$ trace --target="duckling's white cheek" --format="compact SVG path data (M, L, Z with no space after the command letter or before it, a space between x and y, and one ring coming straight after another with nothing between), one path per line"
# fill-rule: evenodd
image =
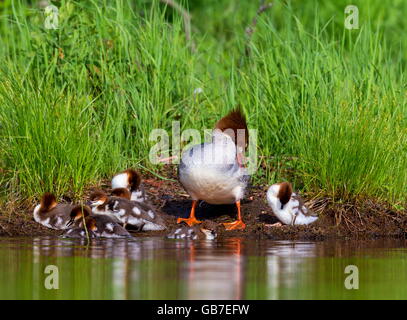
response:
M103 204L105 202L101 200L97 200L99 201L93 201L91 202L91 206L99 206Z
M108 223L107 225L106 223L106 229L112 232L113 232L114 226L112 223Z
M140 209L136 207L133 207L132 211L137 215L140 215L141 213Z

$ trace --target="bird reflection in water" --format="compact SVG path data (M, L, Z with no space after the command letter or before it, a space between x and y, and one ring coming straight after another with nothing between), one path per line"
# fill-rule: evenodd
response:
M33 287L31 297L63 298L114 299L219 299L276 298L281 297L280 291L284 288L294 287L301 280L299 276L304 258L315 255L315 243L305 243L247 240L239 238L232 238L212 240L178 240L155 237L127 239L91 239L89 243L83 239L66 239L47 237L40 237L32 239L9 239L7 245L17 249L8 251L7 262L0 271L12 270L18 267L25 255L31 262L24 268L29 268L32 275ZM56 293L44 292L43 286L37 284L43 282L45 265L56 265L60 270L60 290ZM10 286L21 280L5 277Z

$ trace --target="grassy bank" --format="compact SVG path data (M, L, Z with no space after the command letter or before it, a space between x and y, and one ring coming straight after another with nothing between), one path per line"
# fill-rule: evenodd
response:
M251 127L258 130L259 169L254 179L271 183L283 179L291 179L300 190L345 201L357 197L369 197L390 202L399 208L407 201L407 154L406 35L406 22L402 15L407 9L404 1L355 1L360 11L360 29L348 30L343 27L345 0L329 4L324 1L275 1L272 7L260 15L253 36L249 39L245 29L256 15L259 4L255 1L188 1L192 17L192 44L186 40L183 20L177 12L159 2L105 1L55 1L59 11L59 29L45 30L43 10L36 2L6 1L0 7L0 135L1 190L3 203L15 199L33 199L45 191L81 196L86 187L128 166L141 167L157 172L162 168L148 162L149 149L156 143L148 138L153 128L171 129L172 120L180 121L182 128L211 128L216 119L239 103L245 110ZM193 94L196 88L202 88L202 94Z

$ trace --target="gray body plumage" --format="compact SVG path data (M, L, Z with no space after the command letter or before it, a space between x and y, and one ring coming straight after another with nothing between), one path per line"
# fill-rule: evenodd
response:
M152 206L146 203L128 200L123 198L111 197L108 202L107 207L107 213L113 216L120 221L120 223L127 225L127 224L139 228L139 230L146 231L164 230L165 226L164 222L161 217L157 214Z
M166 237L170 239L190 239L194 240L201 239L212 240L216 238L217 236L216 232L213 230L202 228L198 226L183 226L176 229L169 233Z
M229 136L220 132L215 131L212 137L212 142L193 146L183 153L179 167L179 179L185 190L189 193L193 200L203 200L212 204L231 204L242 199L250 177L245 168L239 165L236 156L236 146Z
M41 212L40 205L36 206L33 213L34 220L39 223L46 227L53 229L60 230L66 229L68 228L67 224L70 219L70 215L71 211L74 207L74 205L65 203L61 203L56 205L56 207L50 210L45 212Z

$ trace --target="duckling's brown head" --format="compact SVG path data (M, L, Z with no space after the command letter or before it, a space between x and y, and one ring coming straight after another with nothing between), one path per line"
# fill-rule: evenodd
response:
M97 228L96 219L95 219L92 217L88 217L86 221L86 228L90 231L97 231Z
M90 202L90 206L94 207L106 204L108 202L108 198L107 194L103 191L99 190L92 192L89 198Z
M51 210L57 206L57 203L55 195L51 193L47 192L45 193L44 193L41 199L40 206L40 211L42 212L46 212Z
M282 205L282 207L286 204L288 203L291 198L292 192L292 187L290 183L288 182L283 182L279 184L279 190L277 196L280 201Z
M123 198L129 200L131 199L131 194L129 190L125 188L116 188L112 190L112 196Z
M85 218L91 215L91 208L87 206L80 205L76 205L71 211L70 215L70 219L67 224L67 228L68 227L74 223L76 221L82 218L82 217L86 217Z
M138 190L141 183L141 176L139 172L131 168L128 169L124 171L127 175L128 179L128 183L131 191L133 191Z

